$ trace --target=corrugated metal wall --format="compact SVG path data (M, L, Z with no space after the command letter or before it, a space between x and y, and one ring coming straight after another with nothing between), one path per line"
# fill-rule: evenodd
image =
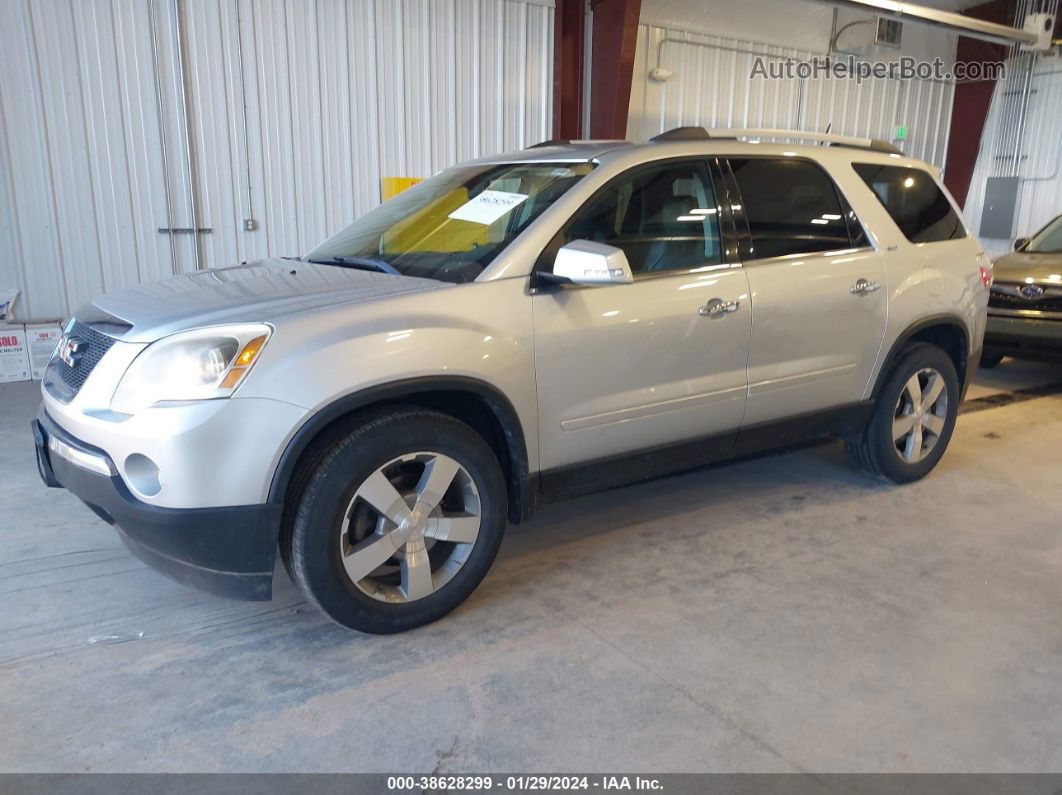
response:
M993 176L1019 176L1021 180L1012 238L1005 239L981 239L986 251L992 258L1010 251L1015 237L1029 235L1062 211L1062 59L1057 57L1038 60L1031 75L1029 99L1024 121L1019 122L1014 100L1016 86L1022 79L1021 63L1008 63L1008 80L997 85L982 137L982 143L967 199L965 211L975 233L980 227L987 178Z
M907 125L910 136L899 145L906 153L943 167L944 163L954 88L953 82L927 81L871 80L864 81L811 78L804 80L769 80L749 78L757 57L808 60L817 54L807 51L640 24L627 136L640 141L677 126L782 128L824 132L830 124L832 133L891 139L896 125ZM659 64L674 73L668 81L661 83L650 80L647 73L657 65L659 54Z
M547 0L159 0L133 3L116 0L6 0L0 35L0 286L20 288L19 317L62 317L94 295L115 287L272 254L298 254L379 202L381 176L426 176L457 161L538 142L551 134L553 1ZM206 234L160 234L159 228L210 228Z

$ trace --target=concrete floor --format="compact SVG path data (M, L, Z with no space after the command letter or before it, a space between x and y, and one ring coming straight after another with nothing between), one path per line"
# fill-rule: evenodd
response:
M126 553L113 532L70 495L39 484L27 427L36 406L36 383L0 386L0 537L0 706L2 771L792 771L1062 771L1062 531L1059 503L1062 397L1047 397L963 415L946 459L927 480L903 488L869 480L848 466L837 443L717 468L550 507L528 525L511 529L494 569L477 593L449 619L400 637L369 637L339 629L308 608L285 579L271 604L228 602L188 590L148 570ZM1062 378L1059 369L1009 362L982 377L974 396Z

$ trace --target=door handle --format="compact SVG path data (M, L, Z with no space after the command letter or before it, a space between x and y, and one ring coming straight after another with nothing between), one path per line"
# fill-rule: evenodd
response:
M713 298L704 305L698 308L698 315L716 319L724 318L727 314L737 311L740 307L740 301L735 300L725 301L719 298Z
M860 278L850 288L850 293L854 295L862 295L874 292L881 288L881 283L874 281L869 281L864 278Z

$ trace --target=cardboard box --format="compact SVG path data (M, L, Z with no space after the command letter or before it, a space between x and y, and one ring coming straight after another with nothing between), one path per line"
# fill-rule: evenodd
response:
M39 380L43 377L44 371L51 356L62 334L62 327L57 323L25 324L26 338L32 380Z
M19 294L18 290L10 288L0 288L0 322L7 323L14 323L14 306Z
M30 379L30 366L24 326L12 324L10 325L0 325L0 383L25 381Z

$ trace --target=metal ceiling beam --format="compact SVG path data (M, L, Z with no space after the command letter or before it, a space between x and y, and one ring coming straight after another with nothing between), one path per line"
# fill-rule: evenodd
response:
M1037 40L1037 34L1022 29L985 21L970 17L921 5L893 0L821 0L833 5L895 19L923 24L957 33L973 38L1004 45L1025 44L1034 44Z

